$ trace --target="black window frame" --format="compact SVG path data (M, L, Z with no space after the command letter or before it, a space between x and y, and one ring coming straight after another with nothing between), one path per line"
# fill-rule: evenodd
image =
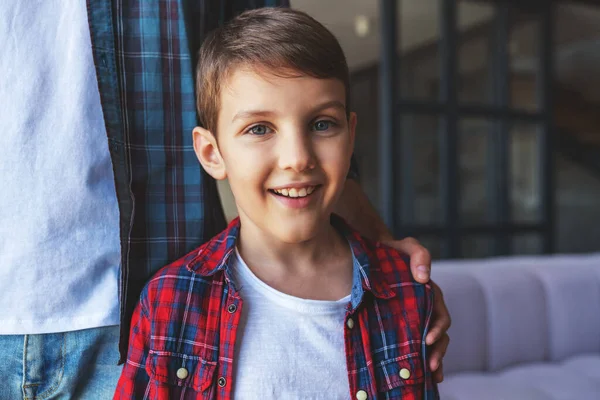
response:
M439 0L440 39L439 43L440 65L440 100L419 100L404 97L397 84L402 58L397 56L399 23L397 19L397 0L380 0L381 42L381 58L379 66L379 187L380 211L383 219L397 237L424 235L441 239L441 258L463 258L461 242L468 235L489 235L492 239L491 256L512 254L511 238L518 234L535 234L542 238L542 253L551 253L555 251L554 233L556 225L555 208L554 118L553 108L555 4L560 0L528 1L495 1L495 13L493 22L492 81L493 101L489 104L465 104L458 100L458 55L459 35L457 25L457 0ZM437 116L440 120L440 204L442 211L441 223L432 225L406 224L401 219L402 209L413 209L414 196L410 196L412 183L408 177L398 185L395 173L405 174L413 167L410 146L398 146L403 134L399 121L403 114ZM494 122L489 133L490 145L494 147L486 173L487 182L489 222L473 225L462 224L460 216L460 186L458 136L458 123L461 118L484 118ZM509 195L509 132L513 123L537 123L538 133L540 213L537 223L512 222ZM514 109L509 102L509 66L508 37L510 33L510 13L515 8L533 14L539 21L538 79L536 85L537 111Z

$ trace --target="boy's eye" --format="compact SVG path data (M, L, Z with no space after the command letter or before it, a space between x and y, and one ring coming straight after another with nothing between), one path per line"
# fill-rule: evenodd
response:
M261 136L266 134L270 132L270 128L264 125L256 125L248 129L248 133L250 133L254 135Z
M330 129L334 122L325 120L321 120L314 123L313 128L316 131L325 131L329 129Z

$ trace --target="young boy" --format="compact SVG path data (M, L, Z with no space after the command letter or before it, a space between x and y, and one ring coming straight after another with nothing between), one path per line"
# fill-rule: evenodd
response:
M349 100L348 67L339 43L327 29L306 14L288 9L267 8L245 12L207 38L200 51L197 72L197 105L202 126L193 130L195 151L203 168L216 179L228 178L240 214L224 232L185 257L162 269L145 287L133 317L128 357L114 398L173 399L436 399L439 395L426 364L425 337L433 305L431 287L416 283L401 253L363 238L332 213L348 173L355 135L356 115L347 111Z

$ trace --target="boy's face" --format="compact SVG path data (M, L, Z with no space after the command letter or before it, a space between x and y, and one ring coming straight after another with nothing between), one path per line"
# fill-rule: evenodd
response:
M201 128L194 129L194 145L198 156L205 169L216 179L228 178L243 224L252 224L268 235L287 243L298 243L314 238L319 231L329 224L329 216L343 189L352 154L356 121L354 113L347 118L345 106L345 87L338 79L319 79L303 75L296 77L281 77L258 70L240 68L233 73L221 90L220 109L218 120L218 134L212 135Z

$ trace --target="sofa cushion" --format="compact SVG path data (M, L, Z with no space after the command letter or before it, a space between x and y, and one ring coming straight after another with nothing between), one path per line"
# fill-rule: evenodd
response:
M461 260L437 262L433 268L433 278L440 286L453 319L453 324L449 331L451 343L444 360L444 368L446 376L461 372L494 372L522 364L541 363L551 361L560 361L579 354L600 354L600 319L597 314L600 307L600 254L593 255L521 257L498 258L483 260Z
M497 373L468 372L456 374L447 377L443 383L439 385L440 397L445 400L550 400L597 399L600 395L600 354L591 354L572 357L562 362L536 363L520 365Z
M451 339L451 344L444 358L444 367L446 374L458 371L487 370L488 329L487 324L480 322L486 320L488 314L483 290L477 279L468 271L456 270L450 279L438 281L438 284L443 285L445 300L450 309L452 320L452 327L450 331ZM454 310L469 310L469 312L458 312ZM460 340L454 340L455 336L460 336Z
M585 265L573 265L568 268L555 267L543 265L536 265L531 267L536 274L544 289L545 298L548 314L548 320L549 360L561 360L573 355L587 352L595 349L600 351L600 279L597 279ZM600 273L600 258L596 268ZM552 272L548 273L549 268Z

